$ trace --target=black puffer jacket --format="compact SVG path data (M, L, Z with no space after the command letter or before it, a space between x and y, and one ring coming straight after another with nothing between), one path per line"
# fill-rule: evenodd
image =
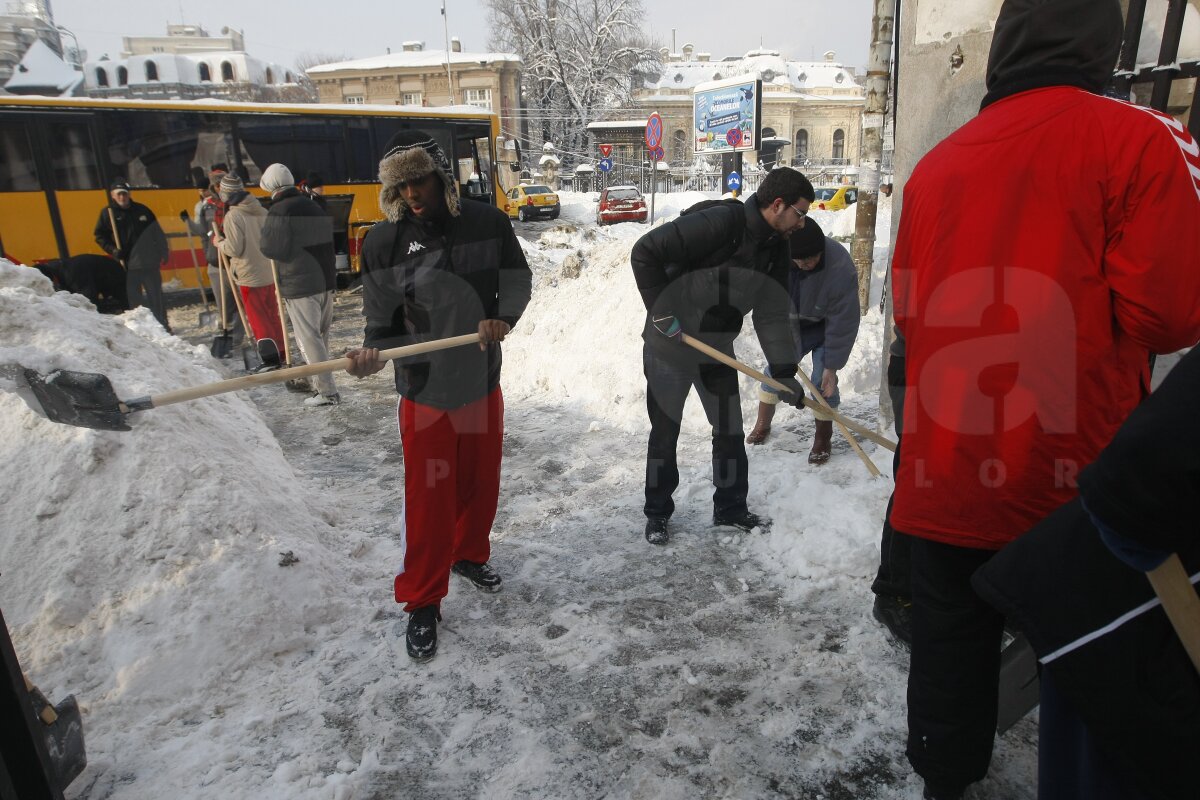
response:
M473 333L483 319L501 319L514 328L530 299L532 275L508 218L494 206L477 202L462 202L460 215L438 223L426 223L405 212L397 222L381 222L371 229L363 244L363 291L366 322L364 345L383 349ZM500 384L501 344L493 343L483 352L476 346L456 347L395 362L396 388L404 398L439 408L455 409L485 396Z
M96 243L110 256L120 261L128 270L156 270L167 260L169 253L168 243L160 225L152 211L142 204L131 201L130 206L124 209L111 200L101 211L93 232ZM120 244L119 249L116 243L119 238ZM113 229L115 222L116 236Z
M1195 756L1200 752L1200 680L1143 574L1127 566L1108 551L1078 499L1066 505L993 557L973 578L973 585L983 598L1014 621L1027 635L1042 664L1107 756L1149 796L1169 800L1196 796ZM1147 547L1178 552L1189 575L1200 573L1200 427L1194 399L1200 395L1200 350L1193 350L1130 416L1109 444L1079 478L1081 495L1088 508L1116 532Z
M280 291L284 299L296 299L335 290L336 286L336 275L332 220L324 210L308 196L291 186L273 196L262 230L260 248L265 257L275 260L279 275Z
M630 254L633 273L648 313L642 338L665 358L684 363L705 359L695 350L660 334L652 325L653 316L675 315L684 332L724 352L731 352L732 343L740 333L745 315L752 312L755 329L773 376L784 379L795 376L796 356L788 321L790 303L787 288L790 254L788 240L778 235L767 223L758 209L757 199L751 195L744 204L721 203L684 215L641 236ZM730 255L721 258L740 238L740 243Z

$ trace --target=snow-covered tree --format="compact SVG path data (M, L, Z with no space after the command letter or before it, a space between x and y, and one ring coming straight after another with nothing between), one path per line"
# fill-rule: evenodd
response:
M587 125L603 116L603 110L628 102L636 75L656 71L660 60L656 48L642 33L644 12L642 0L484 0L493 33L491 48L520 54L523 62L522 86L529 123L528 136L535 141L557 141L564 154L588 152Z

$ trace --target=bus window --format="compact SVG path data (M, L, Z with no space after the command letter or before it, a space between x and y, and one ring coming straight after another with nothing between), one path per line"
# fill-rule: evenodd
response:
M377 117L371 119L378 159L383 157L385 146L395 134L403 129L415 129L430 134L442 149L452 166L456 157L451 133L445 121L436 120L404 119Z
M110 175L123 177L135 188L193 188L191 176L194 165L207 171L213 163L230 161L232 153L228 118L221 115L183 112L167 113L129 110L107 111L101 113Z
M317 171L330 183L344 182L349 175L346 163L343 125L340 119L309 118L275 115L243 115L237 119L237 134L242 147L243 166L247 169L251 183L257 183L262 171L272 163L283 163L298 179L308 172Z
M37 191L41 189L26 124L5 122L0 124L0 192Z
M379 162L381 154L372 150L370 136L370 128L368 120L359 118L348 118L344 120L346 129L349 158L349 172L348 177L351 182L373 182L377 180Z
M52 123L48 126L48 145L54 172L54 182L56 190L89 190L103 187L87 124L77 123Z

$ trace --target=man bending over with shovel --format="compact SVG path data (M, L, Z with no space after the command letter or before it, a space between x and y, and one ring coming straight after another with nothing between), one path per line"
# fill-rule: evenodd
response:
M403 561L395 581L395 598L410 614L406 638L407 652L412 659L425 662L436 654L441 601L447 593L451 570L484 591L498 592L502 579L490 566L490 532L498 502L503 426L503 402L500 388L501 342L519 319L531 295L531 272L507 217L492 205L471 201L461 202L447 157L432 136L419 131L400 131L388 144L380 164L381 206L388 219L372 228L363 244L364 348L346 353L353 363L347 372L360 378L382 370L378 350L478 332L480 346L456 347L396 361L394 382L401 397L398 414L404 456L405 498L402 523Z
M767 521L747 510L748 472L737 372L730 366L715 362L685 345L685 334L733 358L733 344L750 312L772 376L792 391L791 402L802 402L803 392L795 378L797 359L788 322L787 274L791 268L788 235L803 226L815 190L800 172L784 167L771 171L745 203L735 201L705 201L681 212L680 217L643 235L631 251L632 270L648 313L644 329L643 366L647 381L647 404L651 427L647 457L645 499L645 537L650 544L663 545L669 542L668 521L674 510L672 495L679 483L676 449L686 399L694 385L712 428L714 501L713 524L748 530L767 527Z

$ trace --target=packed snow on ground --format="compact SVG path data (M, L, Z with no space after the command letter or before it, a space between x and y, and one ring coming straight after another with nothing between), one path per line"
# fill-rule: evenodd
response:
M769 443L751 449L751 508L776 520L770 533L735 534L711 526L710 446L706 423L693 397L679 445L681 479L671 545L653 548L642 539L642 481L646 430L640 351L641 307L628 266L629 249L649 225L595 226L593 196L565 192L560 220L516 224L535 274L534 300L505 346L505 475L491 559L506 578L503 592L486 596L455 580L444 603L440 653L430 664L412 664L403 653L404 616L391 598L392 576L401 556L398 528L403 470L390 369L360 382L338 375L343 404L314 410L278 386L138 412L128 432L93 431L49 422L30 410L8 382L0 393L0 482L6 513L0 545L0 602L26 672L54 699L74 692L83 709L90 765L68 792L69 798L444 798L466 796L556 798L919 798L920 790L903 757L906 655L869 617L879 532L891 479L873 479L843 441L825 467L810 467L811 416L783 408ZM59 293L30 269L0 263L0 364L104 373L124 399L238 374L207 354L212 332L196 328L197 306L171 310L172 337L142 308L119 317L99 316L83 298ZM883 325L873 309L842 379L843 410L869 425L876 421ZM991 775L974 798L1033 798L1034 722L1028 718L999 741ZM354 347L361 338L360 297L338 295L333 350ZM656 197L656 223L705 196L684 193ZM736 343L739 356L761 367L761 354L750 330ZM868 443L864 447L886 476L891 454ZM742 391L747 427L757 402L749 378ZM813 214L830 231L851 211ZM890 203L883 201L878 230L887 232ZM881 277L888 252L879 247L875 274Z

